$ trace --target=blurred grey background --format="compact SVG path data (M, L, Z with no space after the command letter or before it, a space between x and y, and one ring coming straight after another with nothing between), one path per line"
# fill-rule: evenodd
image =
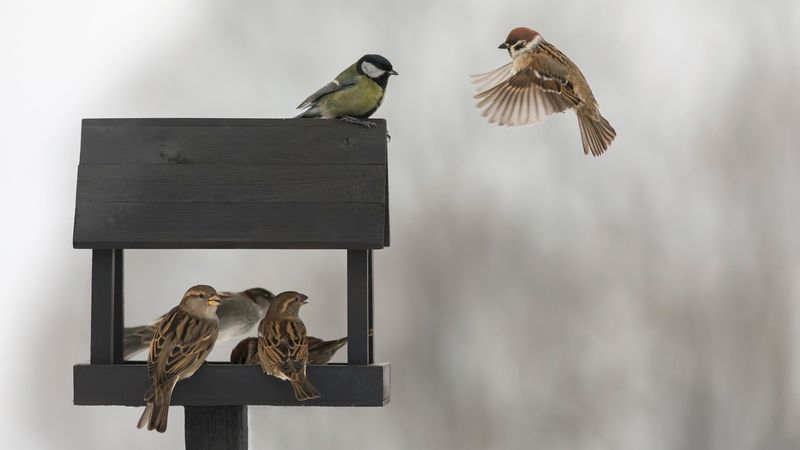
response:
M4 292L1 430L9 449L183 448L183 411L173 407L166 436L135 430L140 408L71 406L72 363L88 360L90 253L70 248L81 117L288 117L296 104L366 52L380 52L399 70L377 115L389 120L393 246L376 254L376 359L392 363L392 404L378 409L250 408L251 448L508 449L800 449L800 112L800 3L792 0L753 1L404 1L234 2L145 0L140 2L36 1L0 3L0 149L3 159L0 275ZM345 335L345 253L326 251L130 251L126 263L127 323L147 322L176 304L186 287L201 281L229 291L262 285L273 290L298 289L314 298L303 319L321 337ZM473 105L467 74L487 71L507 62L507 54L496 48L511 27L533 26L579 64L619 136L610 151L598 159L583 156L574 114L559 115L536 127L510 129L487 125ZM225 359L233 342L216 349L214 359Z

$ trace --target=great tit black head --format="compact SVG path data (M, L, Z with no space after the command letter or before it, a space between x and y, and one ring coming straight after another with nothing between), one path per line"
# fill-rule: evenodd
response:
M369 78L376 79L386 76L393 75L399 75L393 68L391 63L383 56L375 54L367 54L359 59L356 64L356 70L361 74L368 76Z

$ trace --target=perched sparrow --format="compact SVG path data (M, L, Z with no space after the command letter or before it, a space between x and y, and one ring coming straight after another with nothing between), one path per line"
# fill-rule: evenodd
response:
M164 315L151 342L147 362L148 374L152 384L145 395L146 407L136 427L163 432L166 430L168 413L172 392L177 382L193 375L203 363L213 347L218 334L219 325L216 310L220 302L216 291L211 286L199 285L191 288L185 293L179 305Z
M347 343L347 337L330 341L324 341L318 338L311 336L307 336L309 350L308 365L323 365L327 364L337 351ZM249 364L251 365L260 364L258 357L258 338L252 337L248 337L239 342L231 353L230 362L237 364Z
M301 401L320 397L319 391L306 378L306 369L309 353L305 326L299 317L300 306L306 303L308 297L300 293L288 291L277 295L273 300L264 318L259 325L258 357L262 370L268 374L291 383L296 398Z
M598 110L598 105L586 80L576 65L537 32L528 28L520 27L512 30L499 48L508 50L513 62L490 72L474 76L473 82L479 84L478 93L475 98L479 100L477 108L485 108L482 115L488 118L490 123L513 126L537 123L552 114L570 109L576 110L584 152L599 156L607 149L616 136L616 132Z
M258 338L254 337L247 337L240 341L234 348L231 353L230 358L231 363L238 364L255 365L260 363L258 356Z
M217 315L219 319L219 335L216 341L223 342L232 339L237 339L250 333L252 329L264 316L274 295L268 290L261 288L252 288L239 293L225 292L218 293L221 303L217 310ZM128 359L146 349L149 345L163 316L146 325L131 327L126 327L124 331L124 358Z
M337 351L347 343L347 336L336 340L326 341L312 336L308 336L309 356L308 365L322 365L327 364Z
M363 120L371 116L382 103L389 76L398 74L387 59L379 55L365 55L352 65L339 74L335 79L308 97L299 105L298 109L309 108L298 116L298 118L339 118L344 121L368 127L376 126L374 122Z

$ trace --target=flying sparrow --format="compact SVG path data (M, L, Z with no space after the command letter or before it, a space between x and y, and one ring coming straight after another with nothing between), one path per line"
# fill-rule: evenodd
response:
M264 316L274 295L268 290L261 288L252 288L245 291L236 293L230 292L222 292L218 294L221 302L217 310L217 315L219 319L219 335L216 342L224 342L230 339L237 339L247 335ZM124 358L129 359L148 347L163 316L146 325L124 328Z
M492 123L511 126L534 124L557 112L574 109L577 115L584 153L599 156L607 149L616 136L616 132L598 110L598 105L586 80L576 65L555 47L543 39L539 33L529 28L521 27L512 30L499 48L507 50L513 61L490 72L474 76L473 82L478 84L477 108L485 108L483 115Z
M309 350L308 365L323 365L327 364L337 351L347 343L347 337L331 341L327 341L311 336L307 336ZM236 347L232 350L230 359L231 363L255 365L260 363L258 357L258 338L252 337L248 337L239 342Z
M177 382L193 375L203 363L213 347L218 334L219 325L216 311L220 301L215 289L209 286L199 285L191 288L185 293L179 305L163 316L150 346L147 364L151 385L144 398L147 405L136 427L141 428L147 426L148 430L166 431L168 413L172 392Z
M306 366L308 362L309 352L305 326L299 317L299 308L307 302L307 296L296 292L288 291L278 295L273 299L265 316L259 324L258 356L261 367L265 373L290 382L293 388L296 399L301 401L320 397L319 391L306 378Z

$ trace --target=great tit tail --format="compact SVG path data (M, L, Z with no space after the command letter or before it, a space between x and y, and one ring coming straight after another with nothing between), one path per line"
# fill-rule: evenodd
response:
M315 111L315 108L311 108L294 117L297 118L317 118L321 117L319 113Z

